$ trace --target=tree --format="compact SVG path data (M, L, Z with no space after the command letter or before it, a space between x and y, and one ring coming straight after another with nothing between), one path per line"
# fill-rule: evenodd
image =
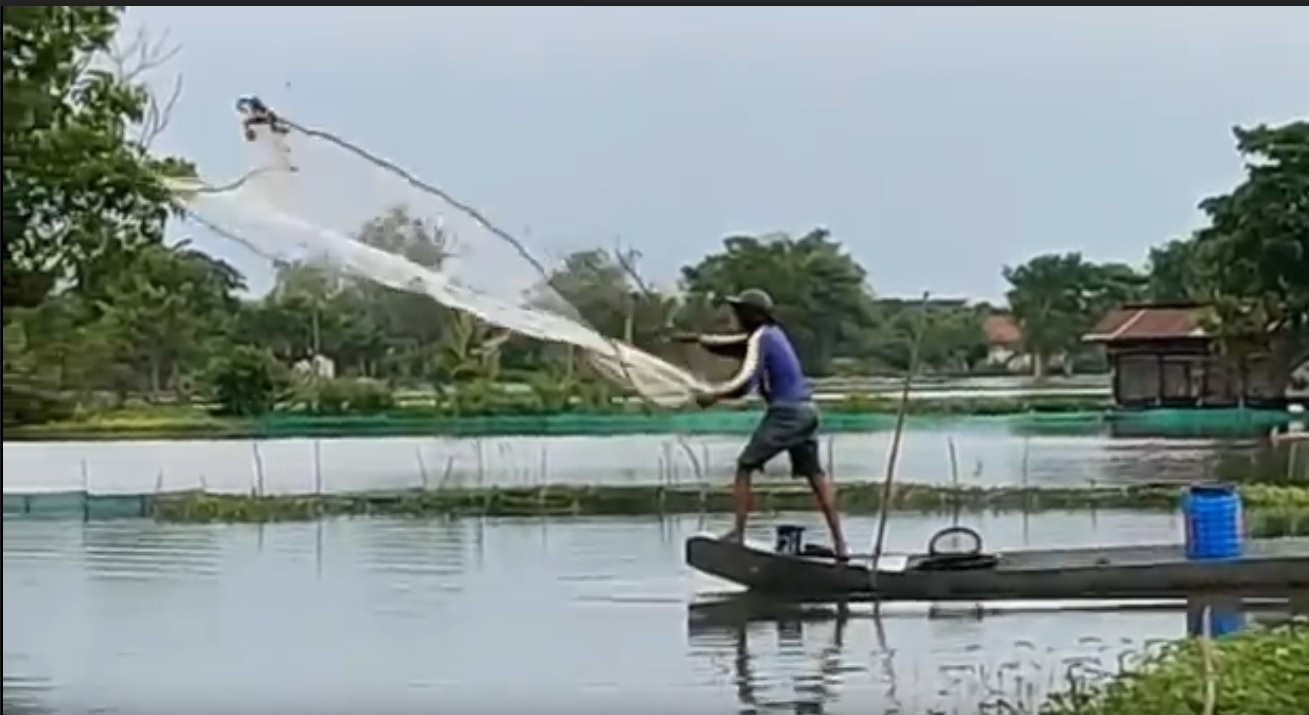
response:
M367 309L374 324L385 326L384 330L394 338L384 358L402 374L412 377L421 377L432 360L436 345L448 323L450 311L427 296L393 289L361 279L354 279L351 290L359 294L359 303ZM437 268L453 253L453 237L445 232L439 222L416 216L403 204L390 208L380 216L365 223L354 237L361 242L404 257L426 267Z
M499 373L499 348L512 335L509 331L489 329L470 314L454 312L450 316L447 331L438 347L429 370L438 397L451 399L456 410L462 412L469 406L484 406L487 396L486 385L495 381Z
M1038 376L1044 373L1052 358L1059 356L1067 358L1080 349L1082 336L1111 308L1134 299L1140 295L1145 279L1123 263L1099 265L1086 261L1080 253L1039 255L1018 267L1004 267L1003 274L1011 286L1007 296L1010 307L1022 331L1026 350L1034 356L1034 368Z
M1199 204L1210 224L1195 232L1193 249L1202 270L1201 288L1217 313L1219 335L1230 349L1239 342L1247 350L1271 352L1289 375L1292 360L1309 347L1309 122L1297 121L1278 127L1261 126L1234 129L1238 151L1246 160L1246 178L1230 192L1206 198Z
M71 413L71 405L60 398L48 373L44 370L32 347L26 324L22 320L5 321L3 333L3 361L4 379L3 422L4 426L37 423L63 418Z
M1176 239L1150 250L1147 271L1148 276L1147 291L1151 300L1158 303L1183 303L1203 300L1204 292L1202 270L1196 242L1191 239Z
M235 416L257 416L272 410L288 383L285 367L266 351L249 345L236 345L229 351L220 355L211 362L204 376L204 380L218 406L217 413Z
M875 313L864 269L823 229L816 229L799 238L781 234L762 236L737 236L724 239L724 251L704 257L697 265L683 267L683 288L692 293L724 296L752 286L768 290L776 302L778 315L809 372L826 375L833 359L855 351L864 331L871 327Z
M104 297L97 306L102 317L120 336L121 344L130 348L122 358L142 363L151 393L158 393L178 377L186 363L199 357L206 343L223 334L237 307L232 292L240 283L231 267L185 247L169 247L158 245L142 249L128 269L104 286Z
M631 250L610 252L602 249L577 251L566 256L561 267L550 275L549 284L568 306L550 306L546 300L543 306L564 313L573 312L601 335L619 339L652 352L658 352L666 347L664 339L679 309L678 300L647 285L639 275L637 265L640 254Z
M966 373L985 360L989 350L983 325L983 314L968 306L929 308L920 349L920 359L924 365L938 372L951 373Z
M84 266L117 258L126 248L159 241L168 212L168 194L157 177L187 170L180 161L150 157L144 144L130 140L130 127L146 118L152 99L146 87L132 78L105 68L123 6L4 6L3 11L3 185L0 196L3 207L3 301L5 308L37 305L62 280L76 279Z
M549 276L548 283L578 316L602 334L613 337L624 337L632 307L640 293L633 284L620 258L601 248L574 252L565 257L561 266ZM564 308L562 312L571 312Z
M356 240L394 254L400 255L422 266L433 268L439 267L452 252L452 237L446 233L439 221L427 219L413 214L407 205L397 204L386 209L381 215L366 222L355 235Z
M75 315L81 320L92 318L83 301L64 295L58 310L34 313L55 291L69 286L78 291L89 281L122 272L135 249L159 242L168 213L169 197L158 177L189 171L182 161L151 157L148 142L166 123L167 105L161 106L138 78L165 58L140 37L127 53L114 54L112 43L124 7L57 6L3 7L3 114L0 130L4 160L0 204L2 219L2 297L6 332L24 333ZM88 363L87 356L103 357L110 344L104 331L77 329L78 334L61 333L55 343L59 359L54 370L38 355L51 356L49 342L29 341L30 361L6 361L4 401L7 405L21 385L59 388ZM111 360L99 368L103 375L121 375L121 366ZM24 410L23 421L45 419L35 410ZM30 403L53 404L47 399Z
M254 325L266 330L265 337L274 353L288 360L297 360L320 354L330 355L339 359L343 340L343 323L347 314L341 310L332 310L334 303L349 287L331 265L319 258L278 266L274 287L266 299L261 314L252 315Z
M965 300L931 300L925 307L922 302L896 299L877 300L878 327L869 333L864 350L873 359L862 361L865 368L909 370L913 343L921 322L923 333L919 348L919 368L925 371L943 373L967 372L986 359L989 350L983 326L986 308L970 305Z

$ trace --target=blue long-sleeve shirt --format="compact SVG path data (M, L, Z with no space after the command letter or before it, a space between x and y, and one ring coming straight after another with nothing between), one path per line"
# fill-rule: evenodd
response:
M718 354L740 357L742 361L738 372L725 382L712 388L714 394L721 397L733 397L744 396L753 390L758 392L768 404L808 402L812 397L812 391L795 351L784 331L778 325L770 324L761 327L748 334L722 335L700 335L699 342L705 349Z

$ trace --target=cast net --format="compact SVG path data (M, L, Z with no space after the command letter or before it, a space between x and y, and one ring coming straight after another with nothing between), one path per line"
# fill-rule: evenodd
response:
M662 359L593 330L551 284L552 270L534 258L523 243L497 226L477 210L393 164L329 132L305 126L276 113L254 97L236 103L253 166L237 180L222 186L195 180L173 182L174 194L188 215L217 234L240 243L265 258L280 263L315 260L348 275L395 289L429 296L438 303L496 327L542 341L576 346L602 376L632 390L647 402L663 406L683 405L703 384L695 375Z

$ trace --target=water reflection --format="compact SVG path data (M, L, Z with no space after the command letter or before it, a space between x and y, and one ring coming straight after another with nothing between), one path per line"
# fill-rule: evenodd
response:
M842 674L860 672L860 667L848 667L843 660L845 653L845 631L850 619L847 607L815 608L805 609L786 605L761 603L752 604L730 600L711 604L693 605L688 610L688 638L692 652L700 648L717 649L729 641L732 651L733 683L742 714L785 708L797 713L824 713L829 705L836 703ZM800 670L792 676L790 692L773 699L763 690L770 683L753 669L750 641L751 633L750 623L772 620L779 650L787 654L806 653L805 622L830 622L831 627L827 642L817 649L812 670ZM756 630L755 637L763 635Z
M1247 480L1252 475L1260 475L1261 481L1279 481L1289 484L1309 484L1309 441L1260 439L1247 444L1242 447L1223 450L1215 452L1212 471L1219 478L1235 481Z
M730 517L653 519L359 519L287 524L178 526L139 521L89 523L6 521L3 546L5 712L109 710L137 714L178 712L206 702L217 711L248 712L254 703L273 710L453 711L500 706L536 711L628 710L636 703L695 713L754 711L877 713L894 704L914 715L977 695L1003 671L1006 688L1018 675L1039 684L1038 671L1003 664L1023 657L1061 673L1063 658L1116 652L1146 639L1182 636L1187 631L1184 613L1023 613L1004 616L887 611L879 622L856 610L747 614L686 609L730 588L683 567L683 540L700 530L725 531ZM1018 518L989 514L964 515L993 548L1175 540L1180 526L1170 514L1107 512L1033 514L1026 530ZM890 525L891 550L918 549L940 525L940 518L896 514ZM871 519L850 519L850 535L866 543L875 529ZM816 514L778 516L821 532ZM757 536L766 538L773 519L759 519Z
M1100 682L1135 667L1169 641L1166 637L1144 637L1133 627L1179 629L1210 603L1085 606L1086 611L1064 611L1056 604L998 606L994 608L940 610L920 604L881 614L856 606L794 606L734 597L689 605L687 612L688 644L693 655L730 662L740 713L778 712L993 713L1034 712L1053 693ZM1054 632L1048 625L1087 612L1113 613L1082 635ZM1236 612L1283 612L1282 603L1235 603ZM1025 634L1005 642L1005 634Z

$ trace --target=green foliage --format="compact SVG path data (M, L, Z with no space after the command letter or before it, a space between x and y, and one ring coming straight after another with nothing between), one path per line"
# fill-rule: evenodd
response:
M1021 329L1025 348L1036 357L1036 373L1041 374L1055 356L1067 359L1080 350L1082 338L1108 310L1140 297L1147 279L1123 264L1096 264L1088 261L1078 252L1062 254L1047 254L1038 256L1021 265L1004 267L1003 274L1011 287L1007 294L1010 308Z
M554 414L567 411L571 406L571 401L578 393L578 383L575 379L556 370L543 370L527 374L527 383L531 391L533 411L542 414Z
M90 305L90 298L50 297L62 283L85 292L99 277L126 274L136 251L159 242L168 213L168 197L157 176L188 170L180 161L149 156L144 142L133 140L131 131L145 119L151 100L145 85L107 69L111 45L123 8L119 6L3 7L3 185L0 196L3 207L3 300L7 338L16 328L23 336L25 359L5 359L5 418L24 422L45 421L67 397L62 388L96 370L99 383L112 383L122 374L114 352L119 347L104 325L86 325L108 320Z
M1194 240L1176 239L1150 250L1148 260L1148 295L1152 301L1163 303L1183 303L1204 300L1203 269Z
M118 358L138 363L148 377L150 391L158 393L176 376L182 365L209 341L224 333L225 324L236 312L238 305L232 293L244 283L229 266L184 247L149 246L141 250L130 265L132 269L115 275L96 287L101 295L93 307L106 327L114 332L124 346L136 346L121 353Z
M879 318L878 327L872 331L866 341L866 348L876 367L890 368L898 372L908 370L915 334L921 322L924 333L919 348L919 369L947 374L966 374L976 371L988 357L988 342L982 325L986 316L985 309L969 305L964 301L931 301L925 307L919 302L893 301L884 300L877 303ZM925 308L926 316L920 315Z
M288 384L285 368L266 350L250 346L239 345L213 360L205 376L205 382L210 390L219 414L234 416L257 416L272 411Z
M1257 629L1209 641L1192 639L1176 642L1132 672L1100 685L1077 686L1053 699L1041 709L1042 715L1143 715L1288 715L1303 712L1304 704L1309 702L1309 625L1299 622L1268 629ZM1211 677L1214 684L1212 710L1205 707L1207 684Z
M481 487L446 485L403 492L331 493L311 496L235 495L198 492L162 495L153 502L154 515L161 520L184 522L260 522L313 519L344 515L475 516L627 515L731 513L735 505L730 485L583 485L556 483L525 487ZM943 509L957 508L970 511L1021 511L1025 513L1094 509L1168 509L1176 506L1177 490L1152 487L1134 489L1096 488L953 487L929 484L900 483L891 490L889 504L892 510L940 514ZM764 481L754 485L756 509L766 513L812 509L812 496L805 486L786 481ZM878 483L855 481L838 484L838 497L846 514L875 514L881 511L883 492ZM1079 711L1055 711L1049 715L1073 715ZM1117 715L1117 710L1098 715Z
M3 329L3 367L4 373L3 398L3 423L6 427L21 424L37 424L59 419L59 402L47 396L42 385L35 376L38 372L29 348L28 331L22 322L10 319L13 312L6 308Z
M130 129L144 118L150 99L146 86L103 69L124 7L59 6L3 7L3 190L3 302L6 307L37 306L60 280L79 280L85 268L117 264L124 251L160 240L168 212L167 195L157 176L187 170L179 161L153 158L142 144L129 139Z
M1210 197L1199 203L1210 223L1195 233L1190 242L1200 268L1199 291L1215 311L1214 329L1225 349L1233 355L1262 354L1270 356L1275 371L1285 370L1288 382L1291 368L1309 352L1309 199L1309 122L1301 120L1279 127L1260 126L1235 130L1238 149L1246 161L1246 179L1228 193Z
M724 296L752 287L762 288L770 293L777 305L776 312L809 372L815 375L829 375L833 360L856 348L874 323L876 313L864 270L825 229L816 229L798 238L786 235L730 237L724 240L724 251L706 256L697 264L683 269L684 287L688 292Z
M377 415L391 412L396 404L393 390L384 383L366 378L319 378L309 377L301 381L296 390L295 401L306 411L313 414L330 415Z

